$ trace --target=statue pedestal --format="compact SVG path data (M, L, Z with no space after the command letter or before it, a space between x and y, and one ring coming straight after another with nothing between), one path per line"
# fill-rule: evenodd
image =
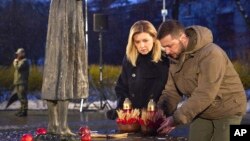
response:
M50 134L47 134L43 135L38 135L35 137L35 141L79 141L81 140L80 136L76 135L78 136L72 136L58 135Z

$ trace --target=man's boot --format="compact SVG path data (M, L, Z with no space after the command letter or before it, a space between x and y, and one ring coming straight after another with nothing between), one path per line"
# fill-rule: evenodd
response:
M21 117L26 117L27 115L28 106L28 102L24 100L19 101L21 102L21 108L20 112L16 114L16 116Z
M58 134L63 135L70 136L74 136L77 134L71 133L73 132L69 129L67 121L68 113L68 106L69 102L68 100L64 100L62 101L58 101L58 105L59 121L59 127Z
M17 112L16 114L15 112L15 116L19 116L17 115L21 114L22 110L21 106L20 108Z
M53 101L47 100L48 112L48 134L56 134L56 132L58 129L59 124L58 119L58 111L57 107L58 103L55 101Z

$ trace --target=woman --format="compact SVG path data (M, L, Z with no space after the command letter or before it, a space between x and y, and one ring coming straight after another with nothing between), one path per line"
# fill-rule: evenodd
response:
M166 82L168 73L168 69L169 65L168 58L162 55L161 51L161 47L159 42L156 38L157 32L153 25L147 21L142 20L138 21L131 27L129 35L128 42L126 49L126 55L123 60L122 67L122 71L120 75L115 89L118 100L117 110L118 109L122 108L125 98L129 98L132 104L132 108L145 108L147 105L150 99L154 99L155 102L157 102L160 96ZM109 116L109 118L114 119L116 116Z

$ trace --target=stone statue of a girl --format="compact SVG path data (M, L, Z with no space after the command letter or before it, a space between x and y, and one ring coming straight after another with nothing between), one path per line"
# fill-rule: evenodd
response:
M48 126L48 133L64 135L74 135L71 131L68 126L67 120L68 106L70 99L80 99L88 97L88 90L87 59L86 49L84 39L84 23L82 7L82 0L51 0L49 15L47 38L46 46L45 63L43 76L42 95L42 99L47 101L49 121Z

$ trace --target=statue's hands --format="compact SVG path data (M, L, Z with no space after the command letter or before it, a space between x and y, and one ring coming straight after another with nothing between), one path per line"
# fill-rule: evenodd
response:
M165 116L164 120L161 125L158 129L157 132L160 134L166 134L170 133L173 129L175 129L176 126L175 125L174 120L172 116L170 116L166 118Z

